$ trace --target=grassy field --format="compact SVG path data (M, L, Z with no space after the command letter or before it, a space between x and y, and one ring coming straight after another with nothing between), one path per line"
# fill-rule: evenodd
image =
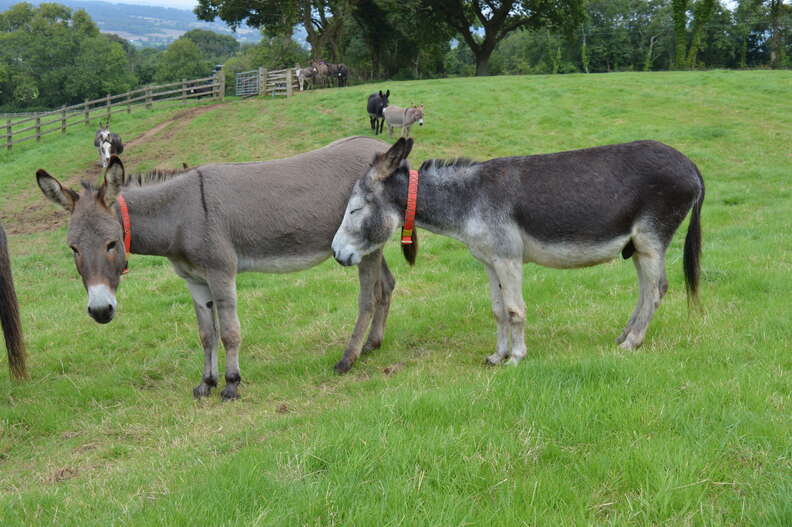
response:
M358 362L346 377L332 374L356 315L356 272L329 261L309 271L286 275L241 275L238 282L243 385L241 400L223 405L217 396L196 403L190 392L200 379L202 360L190 296L165 259L136 256L118 294L119 314L109 326L96 325L85 313L86 297L65 242L65 218L41 197L33 179L36 167L73 182L96 175L92 128L0 154L0 210L8 231L30 357L31 381L16 385L0 374L0 525L16 525L501 525L792 526L792 340L790 331L792 259L790 224L792 145L792 72L767 71L502 77L391 83L301 94L289 100L255 99L189 110L178 105L118 118L113 127L128 141L160 123L173 122L131 146L123 157L130 170L282 157L323 145L342 136L370 133L364 105L368 92L389 87L393 104L425 103L426 126L414 129L413 164L431 157L488 157L546 152L640 139L657 139L678 148L700 166L705 180L702 312L687 311L681 268L681 232L667 254L670 288L640 351L624 352L613 343L633 308L638 288L632 263L619 260L587 270L561 271L532 266L525 267L528 356L518 368L487 368L481 363L496 345L485 271L458 242L425 233L416 268L406 266L394 241L385 252L398 282L383 348Z

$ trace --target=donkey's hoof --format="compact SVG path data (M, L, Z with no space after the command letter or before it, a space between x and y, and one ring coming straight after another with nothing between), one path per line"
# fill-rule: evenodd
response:
M626 339L629 333L626 329L622 334L615 339L615 343L618 344L622 344Z
M631 336L633 335L629 335L619 344L619 348L630 351L637 349L642 345L642 341L638 341Z
M503 362L504 358L495 352L494 354L490 355L485 358L485 365L494 366L499 365Z
M517 357L513 356L508 359L505 364L508 366L518 366L520 362L522 359L522 357Z
M340 360L334 367L335 372L340 375L349 372L352 366L352 363L345 359Z
M209 396L211 393L212 387L203 382L193 389L193 394L196 399L200 399L200 398Z
M381 347L381 341L377 340L373 340L375 341L370 341L366 342L362 349L361 354L367 354Z
M240 397L237 391L237 386L227 385L221 392L221 397L224 402L234 400Z

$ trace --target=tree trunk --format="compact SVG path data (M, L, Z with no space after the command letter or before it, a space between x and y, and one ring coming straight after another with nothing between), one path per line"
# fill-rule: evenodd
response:
M784 51L782 41L781 26L780 21L783 5L783 0L773 0L770 5L771 17L771 21L770 54L770 65L772 69L778 69L781 64Z
M675 47L674 64L674 69L683 69L685 64L685 59L687 44L686 22L687 0L672 0L672 15L674 30Z

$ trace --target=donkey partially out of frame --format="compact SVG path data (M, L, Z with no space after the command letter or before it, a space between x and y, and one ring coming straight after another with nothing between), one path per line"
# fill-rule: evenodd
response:
M7 350L9 370L11 377L18 380L27 378L26 361L26 356L16 294L14 287L6 235L0 223L0 320Z
M696 165L675 149L655 141L640 141L551 154L501 158L483 162L430 160L423 163L418 172L416 225L465 242L473 255L485 265L489 276L492 307L497 324L497 351L486 358L489 364L518 364L526 353L524 334L525 307L522 288L522 265L527 261L554 268L574 268L596 265L617 257L632 258L638 274L640 293L636 308L617 342L626 350L641 346L649 323L668 287L663 260L672 236L692 208L692 212L684 247L683 266L689 299L697 300L701 241L700 218L705 186ZM401 138L384 154L376 155L369 171L356 183L342 223L331 244L335 259L344 265L356 264L372 251L380 251L395 229L404 222L409 174L408 156L414 141Z
M384 118L383 111L388 107L390 91L388 89L384 94L381 90L376 93L369 95L367 102L367 110L370 120L371 129L375 131L375 135L382 133L384 124Z
M101 124L95 135L94 146L97 147L100 157L100 163L103 168L107 168L109 160L112 155L120 155L124 150L124 146L120 136L110 131L109 122Z
M386 151L389 145L372 138L356 137L339 140L322 148L289 158L263 162L202 165L168 178L167 174L155 176L153 184L126 176L120 158L113 156L100 189L86 184L80 194L64 187L44 170L37 171L37 181L45 196L71 213L68 237L78 271L88 292L88 313L99 323L109 323L117 310L115 293L129 253L167 256L178 275L184 279L193 298L204 355L203 377L193 394L197 397L208 396L218 381L217 349L219 336L226 350L226 385L221 394L224 400L236 398L241 377L237 358L241 339L237 308L235 276L238 272L252 271L282 273L310 268L329 258L332 238L342 219L353 184L364 173L374 155ZM380 347L395 281L380 251L373 251L361 260L358 271L360 284L358 320L343 356L335 370L346 373L361 353Z

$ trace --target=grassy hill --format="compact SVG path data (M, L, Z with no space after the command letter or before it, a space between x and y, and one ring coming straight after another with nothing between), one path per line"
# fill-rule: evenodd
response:
M488 157L546 152L647 138L663 141L686 153L701 168L705 181L702 312L687 311L681 268L682 234L676 236L668 254L670 289L640 351L624 353L613 342L633 308L638 289L632 263L623 261L571 272L525 266L528 356L518 368L485 368L481 362L496 344L484 270L457 241L424 233L416 268L407 268L394 241L385 253L398 280L384 345L342 378L332 373L353 324L356 307L356 272L329 261L309 271L285 275L242 274L237 282L242 330L242 400L223 405L217 396L196 403L190 393L200 376L202 359L189 293L164 259L134 256L119 292L119 315L110 326L98 326L85 313L85 294L66 245L64 217L42 199L32 177L39 166L71 182L96 175L92 128L0 154L0 211L10 235L14 269L30 354L31 382L16 385L0 374L0 515L3 525L547 525L792 526L792 339L789 331L792 261L789 227L792 116L788 104L792 73L767 71L503 77L391 83L305 93L288 100L256 99L200 107L162 106L156 112L114 116L114 130L137 142L124 154L130 170L281 157L321 146L339 137L370 133L364 105L369 92L389 87L393 104L425 103L426 126L414 129L413 163L432 157Z

